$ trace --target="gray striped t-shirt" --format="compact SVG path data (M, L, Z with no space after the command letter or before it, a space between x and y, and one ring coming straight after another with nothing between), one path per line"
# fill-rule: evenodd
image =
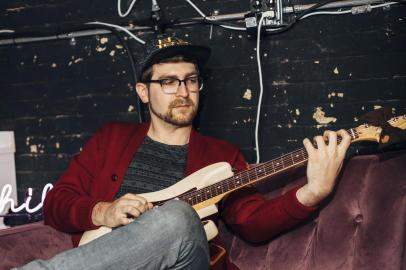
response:
M180 145L168 145L153 140L147 136L146 136L132 160L127 171L122 184L116 196L118 198L128 193L138 194L160 190L170 186L174 184L185 177L188 144L179 146Z

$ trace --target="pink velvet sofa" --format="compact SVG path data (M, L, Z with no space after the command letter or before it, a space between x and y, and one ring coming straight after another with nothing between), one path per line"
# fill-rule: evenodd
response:
M278 236L268 243L254 245L246 242L231 232L220 222L220 232L227 245L231 260L242 270L267 269L277 270L282 269L324 270L333 269L380 270L385 269L402 270L406 268L406 151L396 151L377 155L357 156L346 162L335 191L312 218L294 229ZM0 270L21 265L36 258L45 259L72 247L69 236L40 223L34 223L0 231ZM292 185L305 180L301 177L287 181L290 177L285 177L268 182L258 187L269 197L284 192Z

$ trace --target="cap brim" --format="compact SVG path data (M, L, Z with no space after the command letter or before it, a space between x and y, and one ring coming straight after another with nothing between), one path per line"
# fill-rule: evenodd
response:
M149 57L148 61L143 64L141 71L142 72L148 67L165 59L180 55L184 56L185 58L190 59L196 60L199 67L203 66L207 61L210 56L211 52L210 48L202 46L194 45L179 45L167 47L155 52Z

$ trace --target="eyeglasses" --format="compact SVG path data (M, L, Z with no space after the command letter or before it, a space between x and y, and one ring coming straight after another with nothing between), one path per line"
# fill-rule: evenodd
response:
M185 86L189 92L197 92L203 89L203 81L201 77L199 76L192 76L186 78L182 80L175 78L167 78L156 80L143 81L146 83L159 83L161 86L162 91L166 94L173 94L177 93L178 89L183 81L185 85Z

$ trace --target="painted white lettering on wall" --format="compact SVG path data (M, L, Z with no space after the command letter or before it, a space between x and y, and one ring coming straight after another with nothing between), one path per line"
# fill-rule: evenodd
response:
M32 198L33 192L32 188L28 188L28 195L25 200L25 202L20 205L21 206L16 207L16 203L14 201L11 197L12 190L12 186L9 184L4 185L1 191L0 196L0 215L2 214L8 204L10 205L10 208L13 213L21 212L24 208L25 209L27 213L33 213L37 211L42 208L47 192L51 190L53 187L53 185L49 183L43 187L41 202L35 207L30 209L30 203Z

